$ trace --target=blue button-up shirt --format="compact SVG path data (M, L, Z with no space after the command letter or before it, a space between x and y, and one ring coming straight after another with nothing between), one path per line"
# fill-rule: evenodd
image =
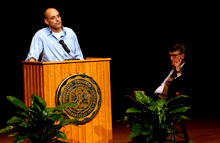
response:
M33 38L31 43L30 50L26 59L27 62L30 58L34 58L36 61L40 60L39 58L41 55L41 61L45 62L46 61L63 61L66 59L71 59L73 58L69 55L70 54L76 58L83 60L83 55L79 45L77 37L74 31L71 29L67 27L63 27L63 35L61 35L60 39L57 39L53 34L52 30L48 27L46 28L44 28L36 32ZM61 44L58 42L61 40L63 40L67 46L69 48L70 52L69 54L65 51Z

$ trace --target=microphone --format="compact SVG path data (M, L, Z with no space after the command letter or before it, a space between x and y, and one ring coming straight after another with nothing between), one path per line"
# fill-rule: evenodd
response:
M70 54L70 51L66 44L65 44L63 40L60 40L59 42L67 53L75 60L80 60L76 58Z
M70 51L67 46L64 42L65 41L61 40L59 42L67 53L68 53L69 55Z

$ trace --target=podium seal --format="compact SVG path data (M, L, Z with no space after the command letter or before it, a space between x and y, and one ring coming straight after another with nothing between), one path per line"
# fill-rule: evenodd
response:
M72 75L64 79L60 84L57 89L56 96L56 105L60 105L66 103L75 103L78 105L70 107L69 107L64 110L64 114L65 118L69 119L76 118L80 118L75 122L78 123L84 123L92 119L97 113L100 107L101 103L101 94L100 89L97 83L90 77L86 75L80 74L78 75Z

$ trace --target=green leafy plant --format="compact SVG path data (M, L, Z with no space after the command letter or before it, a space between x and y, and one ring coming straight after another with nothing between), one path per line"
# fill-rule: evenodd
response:
M67 140L67 139L66 135L62 132L59 130L63 127L67 125L72 124L76 126L78 126L73 122L77 120L78 119L65 119L62 115L63 112L65 108L77 105L74 103L68 103L64 104L54 107L50 107L46 108L46 102L40 96L33 94L31 97L31 102L32 106L31 107L27 107L22 101L15 97L11 96L7 96L7 99L15 105L20 109L17 114L7 121L7 126L4 128L0 130L0 133L5 133L10 131L10 133L7 137L11 137L15 136L14 143L19 143L25 140L28 140L28 142L35 143L68 143L63 140Z
M184 114L191 107L187 107L184 103L182 103L183 99L185 99L189 97L185 95L182 95L172 98L168 101L164 99L157 99L156 101L152 98L146 95L145 94L145 93L141 91L136 91L134 95L128 95L129 98L132 99L133 107L127 109L123 121L127 122L130 127L131 125L131 131L128 137L128 139L132 139L132 142L142 143L146 142L147 143L154 143L173 142L168 140L169 136L175 133L175 130L169 125L172 123L179 122L182 120L190 119Z

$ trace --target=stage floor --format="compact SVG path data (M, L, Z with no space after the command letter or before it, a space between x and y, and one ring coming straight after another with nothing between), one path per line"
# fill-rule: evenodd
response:
M191 120L185 122L185 124L190 140L194 141L194 143L220 143L220 118L212 117L200 117L202 118L197 117L195 118L191 118ZM126 124L118 123L114 121L113 124L113 143L128 143L129 141L127 138L130 132L130 128L128 128L127 129ZM0 143L11 143L13 142L13 138L7 138L5 134L0 134Z
M187 121L185 121L185 124L189 138L189 139L195 143L220 143L220 118L212 117L193 117L195 118L191 118L191 120ZM130 132L130 129L126 127L126 125L121 124L117 123L113 123L113 137L114 143L128 143L129 141L128 142L127 138ZM178 138L177 139L178 141Z

